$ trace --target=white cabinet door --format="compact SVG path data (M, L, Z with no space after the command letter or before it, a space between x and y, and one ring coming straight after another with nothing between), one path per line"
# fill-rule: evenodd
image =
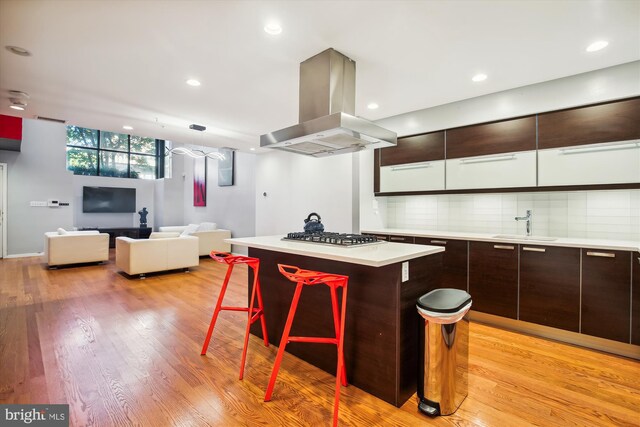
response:
M587 145L540 150L538 164L538 182L540 186L633 183L640 183L640 141L625 141L612 143Z
M536 187L536 150L527 151L446 160L446 190L465 189L524 187Z
M380 168L380 192L386 192L426 191L444 190L445 168L445 160L433 161L400 165L386 166Z

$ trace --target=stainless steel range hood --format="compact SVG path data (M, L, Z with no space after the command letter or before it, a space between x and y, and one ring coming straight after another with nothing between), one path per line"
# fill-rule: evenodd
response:
M300 64L299 115L299 124L260 136L260 147L273 148L316 157L320 157L358 151L367 148L379 148L395 146L397 142L396 133L383 128L367 120L355 116L355 62L334 49L330 48Z

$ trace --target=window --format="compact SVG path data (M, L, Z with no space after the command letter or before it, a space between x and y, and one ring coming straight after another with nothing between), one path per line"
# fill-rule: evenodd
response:
M132 135L90 129L73 126L67 126L67 169L71 171L76 175L88 175L130 178L153 179L164 177L164 141L160 140Z

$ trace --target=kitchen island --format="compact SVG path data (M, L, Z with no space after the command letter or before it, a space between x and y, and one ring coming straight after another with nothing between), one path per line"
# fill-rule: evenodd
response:
M442 263L442 247L383 242L355 247L340 247L304 242L283 241L281 236L262 236L262 237L226 239L229 244L248 247L248 256L260 258L260 277L269 341L275 345L279 345L295 287L278 272L277 264L287 264L307 269L349 276L345 337L345 364L349 383L398 407L416 392L416 380L418 373L418 329L420 322L415 306L418 297L439 286ZM335 336L328 286L306 286L301 296L291 334L305 336ZM337 362L335 345L299 343L289 343L286 351L334 375ZM262 337L260 326L257 322L250 331L254 334ZM253 276L250 272L247 286L252 287Z

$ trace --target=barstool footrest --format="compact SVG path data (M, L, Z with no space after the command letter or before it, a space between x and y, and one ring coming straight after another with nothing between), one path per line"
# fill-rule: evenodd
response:
M221 308L220 306L220 311L235 311L248 312L250 308L246 307L236 307L226 306L222 306ZM258 310L262 310L259 308L255 308L254 306L253 311L254 313L260 311Z
M295 337L289 336L288 338L288 342L297 342L316 343L320 343L333 344L337 345L339 341L335 338L317 337Z

